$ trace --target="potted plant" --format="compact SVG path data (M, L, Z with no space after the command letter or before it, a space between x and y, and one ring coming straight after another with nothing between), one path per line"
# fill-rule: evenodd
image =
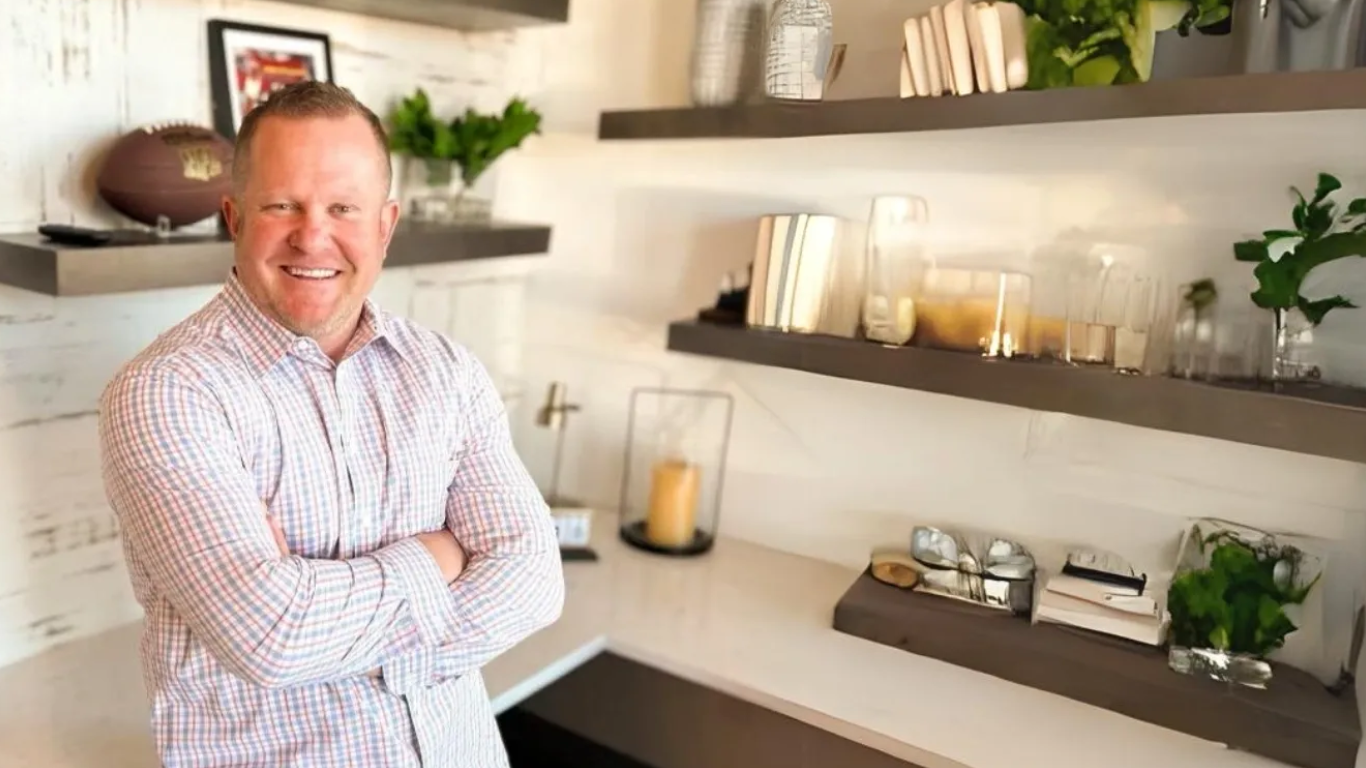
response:
M1204 520L1191 526L1181 547L1181 559L1166 598L1169 618L1169 665L1178 672L1203 675L1262 688L1272 675L1266 657L1283 646L1287 637L1298 629L1285 607L1302 604L1322 574L1316 561L1298 548L1267 534Z
M1271 311L1273 315L1271 378L1276 381L1319 378L1320 370L1309 360L1308 345L1312 343L1312 332L1331 310L1357 307L1352 301L1340 295L1312 299L1300 294L1303 281L1317 267L1342 258L1366 255L1366 198L1356 198L1341 210L1329 197L1343 186L1334 175L1320 172L1313 196L1308 200L1298 188L1290 188L1297 200L1291 211L1292 229L1274 229L1263 232L1262 237L1234 243L1233 252L1237 260L1256 264L1252 272L1259 285L1250 297L1257 306Z
M500 114L484 114L467 107L464 113L448 120L437 117L433 112L428 94L420 88L404 99L389 114L390 150L409 158L409 166L403 174L407 213L422 219L484 221L490 217L491 203L473 193L474 185L500 156L522 144L527 137L540 132L542 116L519 97L511 99Z

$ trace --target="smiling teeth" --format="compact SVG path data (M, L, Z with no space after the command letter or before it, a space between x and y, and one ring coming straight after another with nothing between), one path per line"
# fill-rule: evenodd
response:
M338 274L337 270L323 269L307 269L291 267L286 267L286 271L293 276L318 279L323 279L332 277Z

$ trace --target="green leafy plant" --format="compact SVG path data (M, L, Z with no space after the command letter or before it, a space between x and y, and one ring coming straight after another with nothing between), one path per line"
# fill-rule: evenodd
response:
M1157 33L1175 27L1184 37L1193 29L1217 23L1228 17L1230 0L1021 0L1020 4L1026 15L1026 54L1029 72L1027 88L1034 89L1147 82L1151 75Z
M1302 283L1312 270L1324 264L1347 257L1366 255L1366 198L1356 198L1341 211L1329 197L1343 186L1334 175L1320 172L1313 196L1308 200L1298 188L1291 188L1296 198L1291 217L1294 228L1263 231L1262 238L1237 242L1232 249L1238 261L1257 263L1253 271L1259 286L1250 296L1258 307L1276 310L1299 309L1310 322L1317 326L1332 309L1357 307L1348 299L1339 295L1318 299L1310 299L1300 294Z
M1172 644L1190 648L1212 648L1262 657L1282 647L1286 637L1297 628L1284 611L1284 606L1302 603L1322 575L1318 574L1305 586L1297 586L1302 555L1296 547L1278 544L1270 538L1255 545L1244 541L1230 531L1219 531L1199 539L1200 552L1208 555L1208 567L1187 570L1172 581L1167 598Z
M482 114L471 108L449 120L444 120L433 113L428 94L420 87L410 96L403 98L389 114L391 150L419 158L438 161L451 161L460 168L461 178L467 188L472 186L495 161L509 150L519 147L528 136L540 133L542 115L520 98L511 99L501 114Z

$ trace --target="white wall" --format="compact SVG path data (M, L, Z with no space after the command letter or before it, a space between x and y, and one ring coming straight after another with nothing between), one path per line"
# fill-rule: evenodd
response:
M441 111L452 112L468 104L497 109L521 81L538 76L538 58L518 54L511 34L475 36L276 3L211 0L7 0L0 4L0 207L0 232L29 231L42 222L129 226L94 195L93 182L102 153L124 132L147 122L184 118L211 125L205 22L211 17L322 31L332 35L335 78L380 112L418 86L426 88ZM62 300L0 286L0 667L60 642L88 635L141 616L128 585L114 519L106 504L99 476L94 411L98 392L120 363L213 295L216 287ZM382 277L377 297L385 306L450 333L485 358L509 396L516 392L521 277L536 257L389 272Z
M1185 518L1206 514L1327 537L1338 547L1338 562L1359 561L1366 542L1366 466L1229 443L663 352L666 325L712 303L721 273L748 263L758 214L798 209L837 213L862 221L871 194L902 190L928 197L934 222L969 235L1029 245L1076 226L1145 244L1179 277L1246 274L1229 253L1231 241L1288 220L1288 184L1312 184L1319 169L1335 172L1356 192L1366 183L1366 113L1218 117L965 131L914 135L760 141L594 142L597 111L686 104L690 5L672 0L575 0L571 41L546 49L545 97L560 105L554 138L509 161L500 188L501 202L517 214L552 216L557 230L552 259L529 288L525 368L528 392L561 379L584 409L570 429L565 490L608 507L617 504L629 390L640 385L706 386L731 392L738 401L721 522L723 533L859 567L874 544L904 542L916 522L987 526L1032 540L1084 541L1114 547L1155 571L1167 565ZM1320 337L1342 345L1363 327L1366 311L1347 310L1326 322ZM1343 264L1335 271L1350 294L1366 305L1366 264ZM1348 568L1329 593L1336 608L1361 588L1361 574ZM544 471L545 436L526 426L520 436ZM1363 367L1366 355L1347 346L1338 363Z

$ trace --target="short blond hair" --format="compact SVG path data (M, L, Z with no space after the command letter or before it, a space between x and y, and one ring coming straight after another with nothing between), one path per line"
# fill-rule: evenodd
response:
M306 80L291 84L271 94L264 103L248 112L240 125L235 142L233 166L233 184L235 192L240 193L245 187L249 175L251 145L261 121L272 116L293 119L320 118L345 118L354 115L361 115L372 129L385 172L386 192L392 183L393 172L387 133L379 117L348 89L328 82L313 80Z

